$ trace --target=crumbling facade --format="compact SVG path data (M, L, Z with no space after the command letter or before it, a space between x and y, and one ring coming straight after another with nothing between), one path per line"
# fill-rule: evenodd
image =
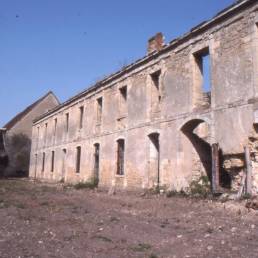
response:
M213 156L211 146L215 143L219 145L219 174L220 186L238 189L241 176L245 168L244 155L244 147L253 146L258 138L256 132L258 101L258 2L253 0L243 0L222 11L212 19L194 28L188 33L168 44L164 43L162 34L158 34L149 40L148 53L145 57L126 67L65 102L36 120L33 125L33 134L30 170L30 177L69 182L88 181L95 177L101 186L109 187L113 186L121 189L146 188L161 186L177 191L188 188L192 180L204 175L212 181ZM258 173L258 147L252 147L251 152L253 167L253 192L257 191ZM210 74L209 81L204 79Z

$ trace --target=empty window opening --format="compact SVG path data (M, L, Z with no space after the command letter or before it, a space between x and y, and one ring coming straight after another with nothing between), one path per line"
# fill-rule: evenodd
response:
M55 118L54 121L54 139L56 137L57 125L57 118Z
M99 178L99 167L100 151L100 146L97 142L94 146L94 178L95 182L98 182Z
M210 71L211 63L209 51L209 48L204 48L204 49L194 54L194 59L195 63L194 68L194 86L193 90L194 96L194 105L197 106L209 106L211 102L211 69Z
M34 175L35 179L36 178L37 172L37 168L38 156L39 155L35 154L35 162Z
M160 93L160 78L161 72L160 70L151 74L152 85L151 90L151 101L152 111L159 111L160 109L161 94Z
M125 141L122 139L121 139L117 141L117 175L124 175L124 162L125 146Z
M65 149L63 149L62 152L62 170L61 174L62 172L61 176L61 180L63 180L64 182L65 178L66 164L65 165L66 159L67 150Z
M51 153L51 172L55 171L54 170L55 157L55 153L53 150Z
M66 132L70 131L69 130L69 113L66 113Z
M43 152L42 159L42 170L40 171L44 172L45 168L45 152Z
M150 142L149 157L149 181L150 187L159 187L160 181L160 151L159 138L159 134L157 133L153 133L149 135Z
M48 123L45 123L45 132L44 139L45 137L44 141L45 139L45 144L47 140L47 133L48 127Z
M80 173L81 161L81 148L79 145L76 149L76 173Z
M40 134L40 127L37 127L37 147L38 149L39 142L40 138L39 140Z
M82 106L78 109L80 110L80 114L79 127L81 130L83 128L83 124L84 112L84 107Z
M120 107L120 113L121 115L125 115L127 112L127 86L125 86L119 89L120 93L120 104L119 109Z
M101 96L100 98L97 99L97 123L101 123L102 117L103 100Z

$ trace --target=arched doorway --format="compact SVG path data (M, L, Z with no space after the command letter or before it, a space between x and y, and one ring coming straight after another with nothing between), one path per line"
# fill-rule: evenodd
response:
M182 146L187 153L187 158L191 158L193 160L185 160L185 162L189 162L190 164L189 168L192 170L192 176L198 175L203 176L201 175L206 175L211 183L212 181L212 154L210 128L210 124L204 120L199 118L197 119L193 119L188 121L181 127L181 131L185 137L184 142L185 146ZM190 144L191 144L193 148L189 148ZM187 143L186 138L188 141Z

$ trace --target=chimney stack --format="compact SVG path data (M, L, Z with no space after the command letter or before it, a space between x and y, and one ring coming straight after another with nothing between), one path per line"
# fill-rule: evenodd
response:
M158 33L154 36L148 40L148 48L147 53L150 54L155 51L159 51L163 48L164 44L164 38L162 33L160 32Z

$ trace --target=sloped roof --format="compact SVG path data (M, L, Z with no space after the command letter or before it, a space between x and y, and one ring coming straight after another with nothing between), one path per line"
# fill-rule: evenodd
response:
M18 122L23 118L35 107L46 98L50 95L53 95L56 99L59 104L59 101L52 91L49 91L49 92L39 99L30 105L21 112L19 113L13 118L5 125L3 127L4 129L9 130Z

